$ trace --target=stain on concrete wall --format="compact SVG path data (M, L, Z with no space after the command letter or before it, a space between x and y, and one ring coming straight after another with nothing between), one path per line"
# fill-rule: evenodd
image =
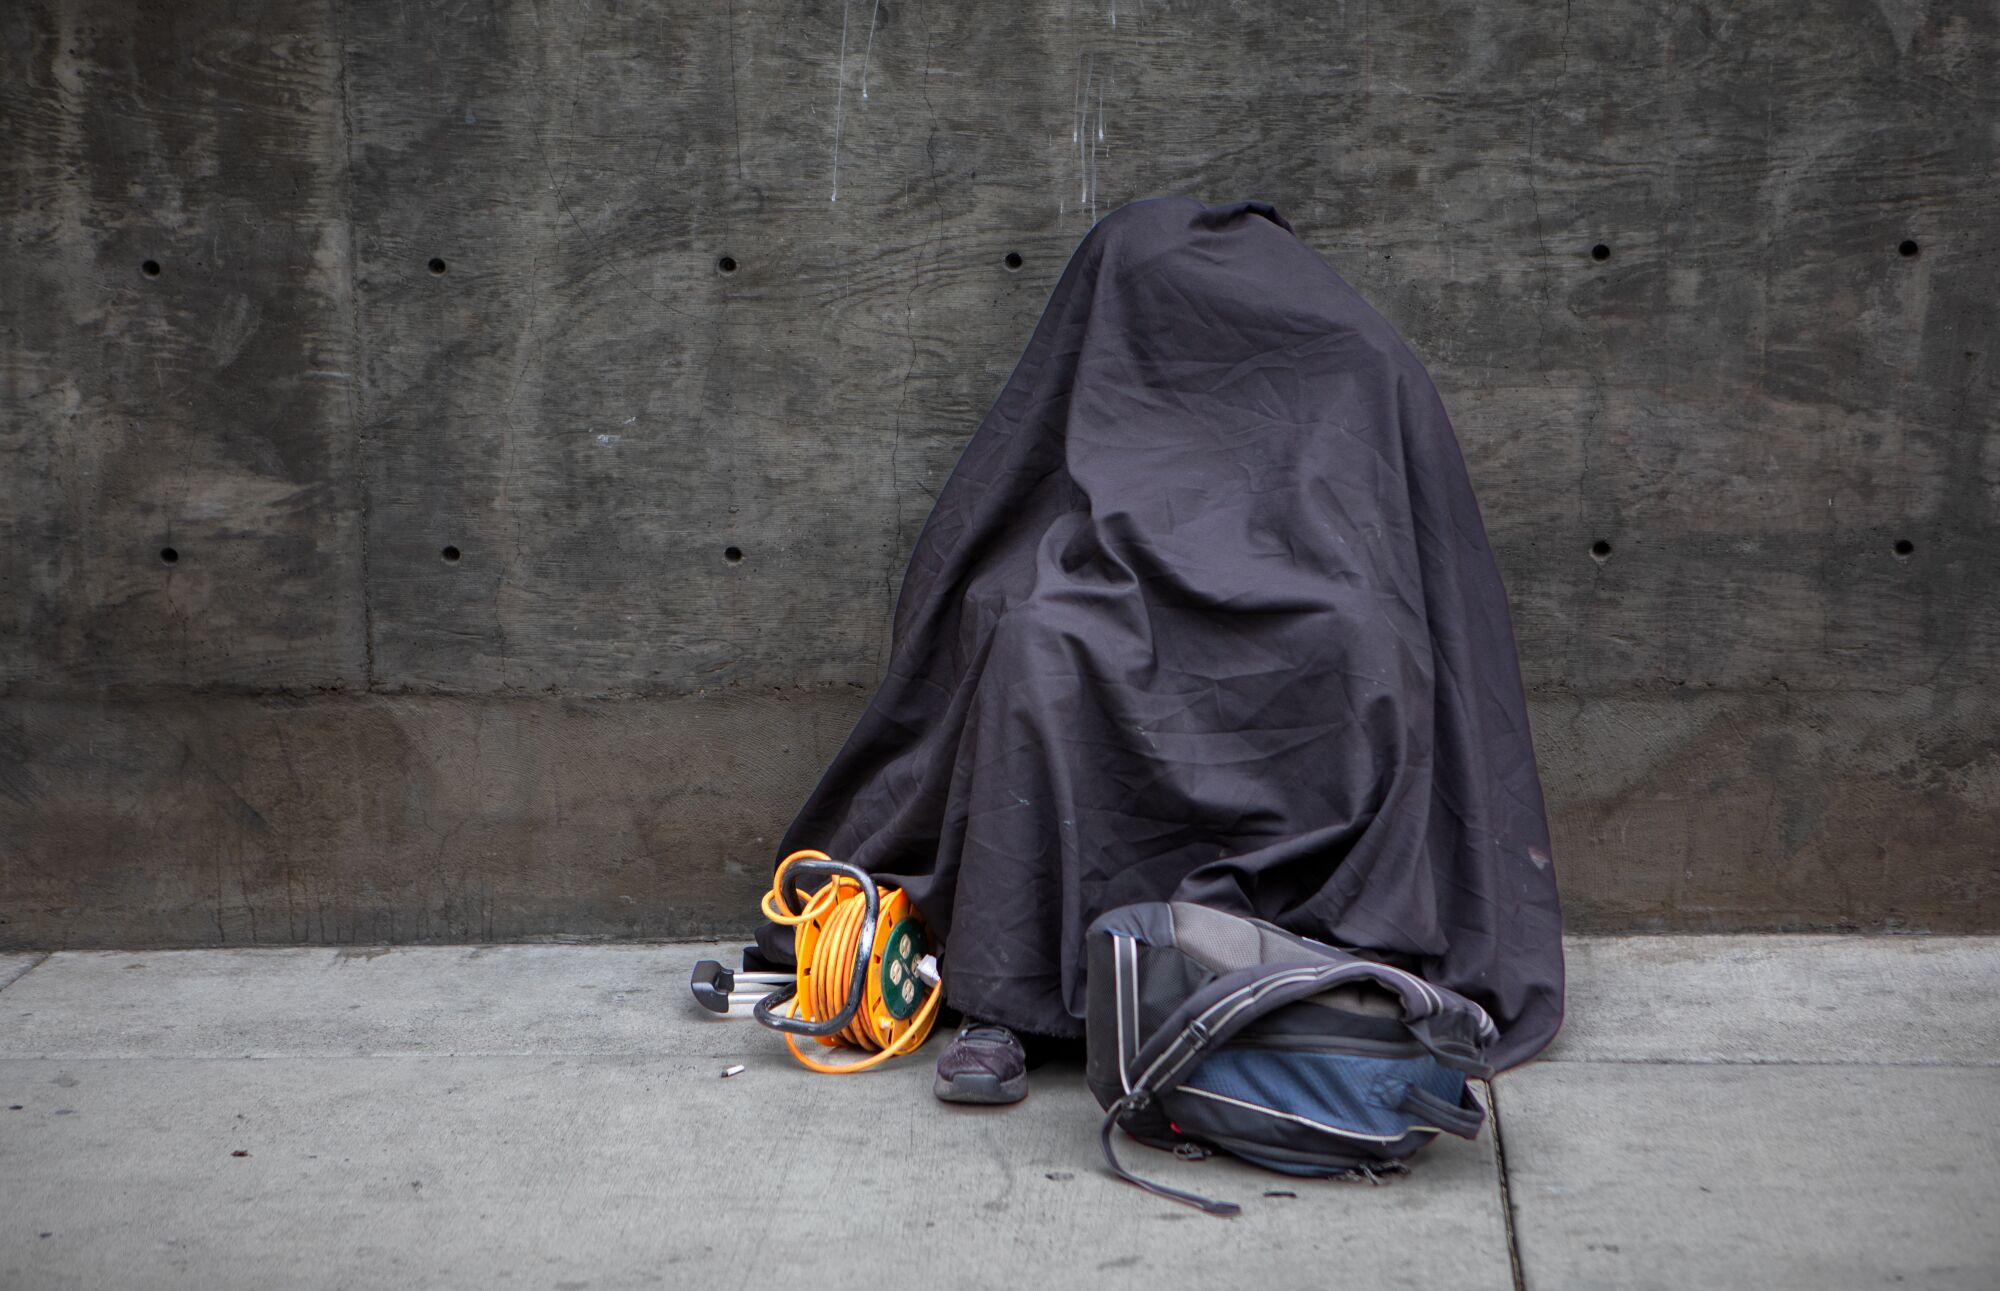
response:
M1535 5L803 3L223 3L177 8L59 0L0 13L0 947L686 935L746 927L774 840L879 676L900 569L939 485L1018 354L1068 251L1097 215L1139 196L1264 197L1405 332L1451 409L1510 591L1572 923L1588 927L2000 927L2000 444L1992 341L2000 276L2000 14L1982 4Z

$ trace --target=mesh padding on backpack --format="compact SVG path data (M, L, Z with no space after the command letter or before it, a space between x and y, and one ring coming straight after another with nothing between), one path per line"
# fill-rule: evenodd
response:
M1171 902L1174 942L1183 950L1220 974L1262 964L1313 962L1334 957L1334 948L1302 938L1270 925L1185 902Z
M1254 924L1215 910L1186 903L1173 903L1174 938L1180 949L1200 960L1220 974L1253 966L1261 962L1262 941Z

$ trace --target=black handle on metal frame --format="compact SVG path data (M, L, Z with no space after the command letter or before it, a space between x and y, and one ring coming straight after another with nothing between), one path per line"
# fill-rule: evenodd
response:
M797 881L803 875L842 876L857 882L866 904L847 998L838 1014L821 1022L781 1016L772 1011L794 999L798 984L789 984L755 1002L753 1014L759 1023L782 1032L816 1038L836 1035L852 1021L862 1003L880 908L879 892L870 874L848 863L831 860L806 860L794 862L785 872L786 900L795 910L798 906Z

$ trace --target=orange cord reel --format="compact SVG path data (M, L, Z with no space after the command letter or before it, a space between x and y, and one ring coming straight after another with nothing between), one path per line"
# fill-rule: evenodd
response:
M937 964L924 925L904 890L878 885L867 872L815 850L801 850L784 859L761 903L766 918L795 929L796 974L732 972L716 961L704 961L695 967L691 987L697 1000L712 1011L728 1013L730 1003L754 998L752 1013L761 1024L784 1033L793 1057L813 1071L839 1075L867 1070L921 1046L935 1022L942 996ZM858 1061L824 1062L808 1055L797 1042L803 1036L826 1048L853 1047L870 1053ZM803 900L796 889L800 879L816 876L827 880ZM739 993L738 982L752 989ZM758 995L758 988L778 987Z

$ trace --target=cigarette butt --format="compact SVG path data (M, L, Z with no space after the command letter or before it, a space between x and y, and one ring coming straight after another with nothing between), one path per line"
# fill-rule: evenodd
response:
M735 1076L747 1069L744 1064L735 1064L724 1069L721 1073L721 1078L726 1078Z

